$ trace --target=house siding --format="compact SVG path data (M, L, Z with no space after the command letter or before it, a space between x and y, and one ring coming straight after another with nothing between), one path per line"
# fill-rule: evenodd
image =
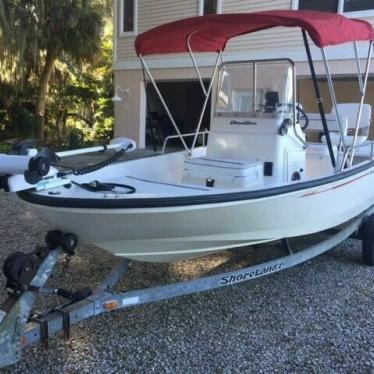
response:
M255 34L245 35L234 39L229 42L226 50L227 52L258 51L258 50L267 51L275 49L288 49L294 47L300 47L301 45L300 31L296 29L286 28L278 28L261 31ZM291 9L292 5L292 0L274 0L252 1L224 0L222 8L223 13L241 13L284 9Z
M138 0L138 28L137 33L139 34L152 28L159 25L180 19L199 15L198 14L198 0ZM117 35L116 46L117 52L116 61L125 61L134 60L136 56L134 47L134 43L136 36L125 36ZM118 30L121 30L120 19L120 15L118 15L117 20ZM117 9L120 9L121 0L118 0Z
M293 28L284 28L280 27L278 28L260 31L256 33L235 38L229 42L226 48L226 54L231 53L248 54L249 58L266 58L274 52L278 55L285 55L285 52L303 52L303 43L300 30ZM138 26L137 33L139 34L152 28L159 25L181 19L198 15L199 9L199 0L138 0ZM292 9L292 0L264 0L260 1L240 0L222 0L222 13L239 13L283 9ZM115 61L117 70L122 70L124 65L128 66L137 62L134 46L136 35L132 36L122 36L117 32L116 41L116 52ZM165 62L181 59L181 55L173 54L161 57L168 68L172 67ZM117 30L121 30L120 19L121 18L119 13L121 0L115 0L117 3L118 14L117 15ZM374 16L365 18L374 25ZM339 51L336 58L332 58L336 60L341 58L346 59L347 57L339 56ZM157 56L149 56L148 59L153 60L157 60ZM301 62L306 60L306 56L302 53ZM296 62L301 60L296 58L291 53L290 57L294 58ZM134 65L128 68L134 68Z
M117 31L115 39L115 54L114 58L115 84L127 89L129 93L124 95L123 102L115 104L115 136L125 136L135 139L141 147L145 147L145 136L146 126L145 122L146 102L141 67L135 53L134 46L135 36L121 36ZM307 62L300 30L293 28L279 27L236 38L229 42L224 53L224 59L261 59L283 57L288 57L296 61L296 72L299 77L309 76L310 70ZM199 9L199 0L138 0L138 14L137 33L139 34L161 24L198 15ZM178 81L197 78L189 56L185 54L170 54L161 56L147 56L147 62L152 70L154 78L159 81L170 80ZM222 13L229 13L250 12L292 8L292 0L222 0ZM328 49L327 53L332 73L338 75L356 75L356 67L353 57L354 53L352 47L348 45L344 45L334 48ZM208 78L212 71L212 66L216 56L209 54L196 54L202 77ZM320 51L311 44L317 74L323 74L325 70ZM120 0L113 0L117 10L116 24L117 30L121 30L120 19ZM365 56L367 52L367 45L359 51L361 55ZM374 25L374 17L365 18ZM370 71L374 73L374 63ZM309 103L309 98L304 99ZM310 105L314 104L311 99Z
M139 34L161 24L189 17L197 16L199 9L199 0L138 0L138 34ZM241 51L248 49L249 42L251 50L265 49L270 50L274 48L279 48L280 44L283 48L287 48L286 42L290 42L292 38L297 44L298 33L291 29L287 30L269 30L258 33L256 36L248 36L240 37L229 43L228 50ZM222 13L239 13L261 11L279 9L291 9L291 0L274 0L252 1L222 0ZM136 36L123 36L117 35L116 42L117 48L116 62L135 60L136 56L134 48L134 43ZM120 17L118 13L117 20L118 30L121 30ZM121 10L120 4L121 0L117 0L118 4L116 9ZM167 57L172 59L176 55L172 55Z

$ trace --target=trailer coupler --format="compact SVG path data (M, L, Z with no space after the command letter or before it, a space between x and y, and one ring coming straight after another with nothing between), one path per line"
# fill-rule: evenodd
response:
M45 283L51 275L54 267L60 256L65 253L70 256L74 254L74 250L77 244L77 239L75 235L71 234L64 234L59 231L50 231L46 236L46 246L37 248L32 253L26 254L22 252L16 252L10 255L5 261L3 268L3 272L7 279L6 288L8 297L4 303L0 308L0 354L2 366L6 366L16 363L20 358L22 344L23 346L22 335L25 327L28 321L30 313L39 293L38 291Z

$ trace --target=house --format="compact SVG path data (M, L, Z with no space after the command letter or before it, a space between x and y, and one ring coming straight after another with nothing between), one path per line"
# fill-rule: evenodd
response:
M156 130L156 136L161 139L173 132L164 115L163 109L150 84L144 85L144 75L134 49L134 42L137 35L156 26L179 19L211 13L229 13L250 12L281 9L308 9L342 13L349 17L364 19L374 23L374 1L370 0L264 0L260 1L248 0L114 0L115 10L115 36L114 65L116 92L123 98L115 104L115 136L125 136L135 139L141 148L146 146L148 132ZM306 112L317 112L314 93L300 30L291 28L275 28L233 39L228 45L224 54L225 60L244 60L288 57L295 61L296 65L298 93L298 101L302 103ZM203 94L189 55L175 54L164 56L150 56L146 59L161 90L183 133L188 133L195 129L201 107ZM359 91L357 80L357 68L354 58L354 49L350 44L327 49L331 71L334 76L338 102L357 102ZM215 56L203 54L196 59L204 79L208 79L211 74ZM325 72L320 50L313 47L312 53L316 63L317 75ZM331 101L326 81L321 80L321 91L326 103L326 111L331 110ZM374 108L374 81L368 80L368 97ZM358 44L359 55L363 57L367 55L367 45ZM207 109L202 128L209 128L210 114ZM214 93L208 105L214 102Z

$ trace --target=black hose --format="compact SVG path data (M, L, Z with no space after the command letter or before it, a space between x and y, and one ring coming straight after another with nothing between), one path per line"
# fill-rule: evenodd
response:
M103 168L115 162L125 155L125 154L129 147L125 149L122 149L107 159L96 164L83 167L79 168L73 169L67 166L59 165L55 164L52 166L68 169L68 171L61 171L56 175L59 177L64 177L71 174L76 175L82 175L94 172Z
M103 168L115 162L125 155L126 151L126 149L121 149L121 150L117 152L113 155L107 159L96 164L87 166L85 167L74 169L72 171L74 175L82 175L94 172Z
M80 183L73 181L71 181L71 183L87 191L92 192L114 192L120 194L132 194L136 192L136 191L135 187L129 185L114 183L102 183L98 181L94 181L89 183ZM123 192L113 191L116 187L121 188L127 189L129 191Z

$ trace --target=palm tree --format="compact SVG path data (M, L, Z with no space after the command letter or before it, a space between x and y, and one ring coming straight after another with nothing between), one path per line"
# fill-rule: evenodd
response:
M0 0L0 53L1 61L7 64L22 81L30 70L41 76L38 80L38 88L35 103L35 112L37 123L37 134L40 141L44 141L44 126L48 91L48 87L56 60L66 58L73 60L77 63L92 61L99 52L101 44L101 35L104 23L103 16L104 8L102 0L8 0Z

